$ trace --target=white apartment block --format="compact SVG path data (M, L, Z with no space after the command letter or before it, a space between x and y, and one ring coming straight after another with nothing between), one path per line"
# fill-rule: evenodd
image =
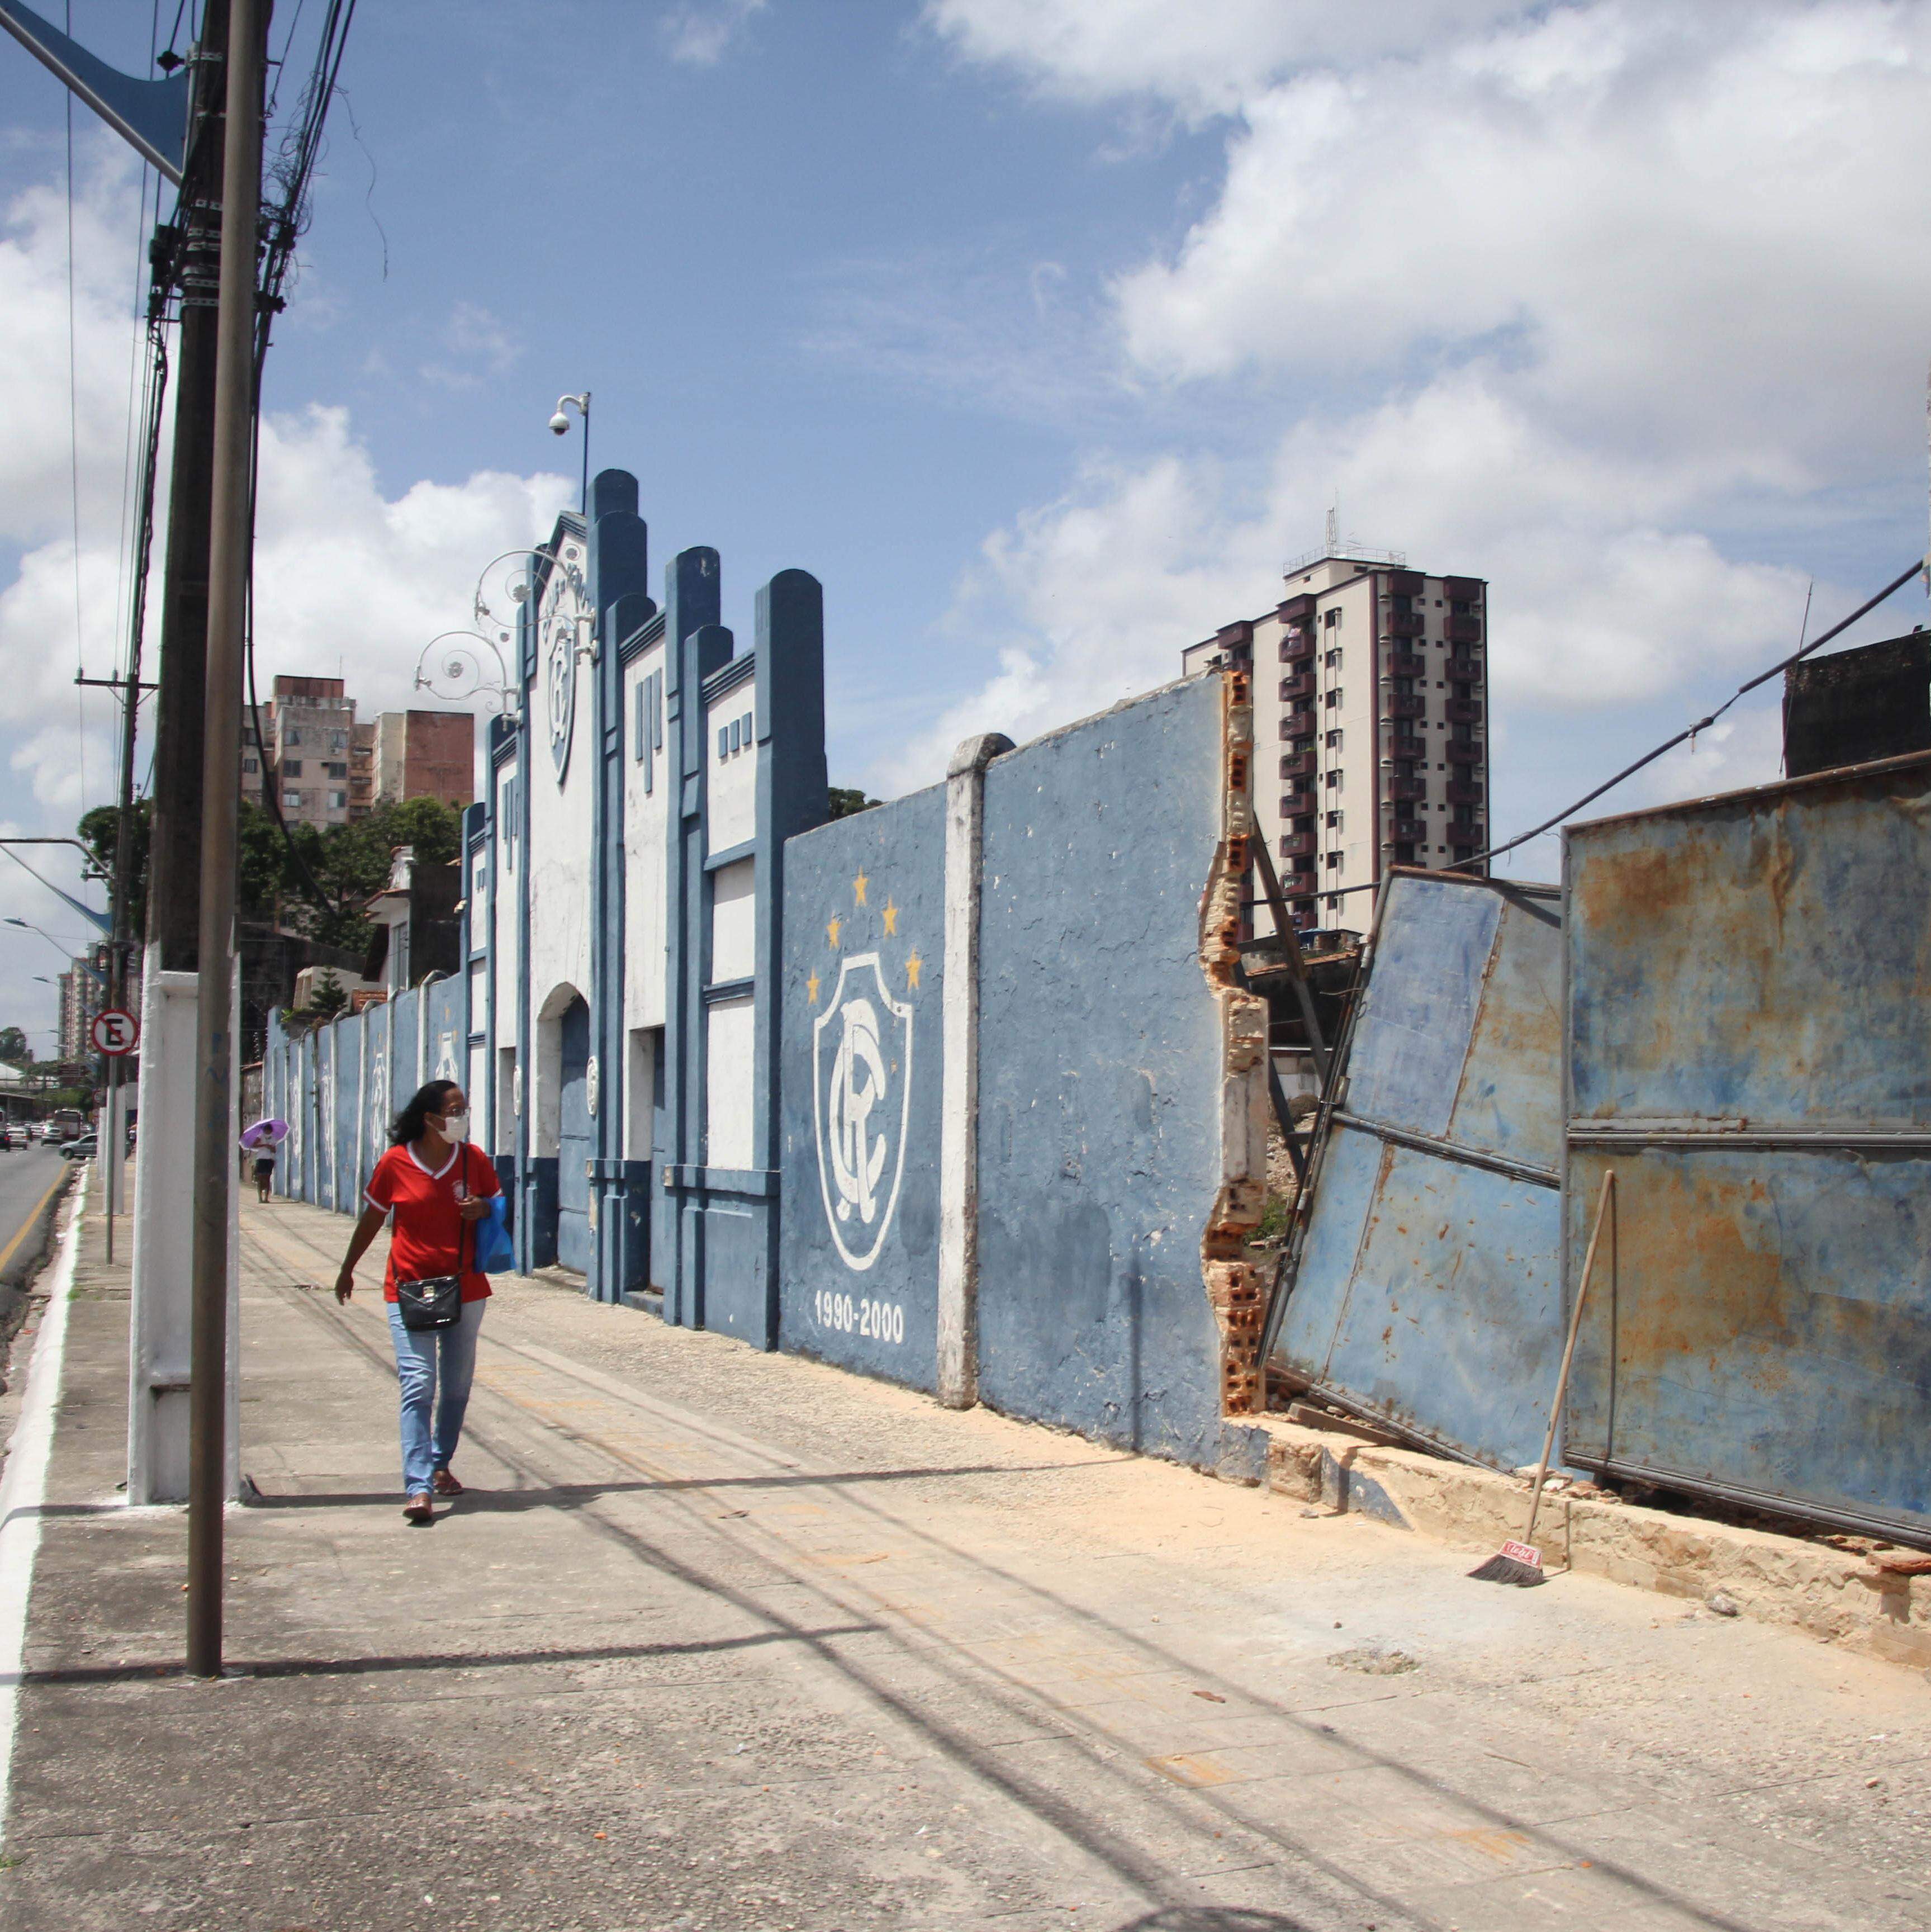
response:
M1366 928L1375 886L1391 866L1447 868L1471 860L1488 845L1485 582L1477 578L1431 576L1407 569L1399 555L1329 555L1299 561L1286 572L1286 598L1270 613L1229 625L1182 655L1187 674L1219 664L1251 665L1255 750L1252 779L1257 820L1272 852L1294 923L1301 929Z

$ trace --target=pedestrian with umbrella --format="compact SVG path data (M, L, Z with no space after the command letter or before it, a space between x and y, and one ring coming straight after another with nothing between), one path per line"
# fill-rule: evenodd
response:
M284 1120L272 1117L259 1120L244 1130L241 1137L241 1146L252 1154L252 1174L257 1188L258 1201L266 1204L270 1200L276 1162L276 1150L289 1132L289 1124Z

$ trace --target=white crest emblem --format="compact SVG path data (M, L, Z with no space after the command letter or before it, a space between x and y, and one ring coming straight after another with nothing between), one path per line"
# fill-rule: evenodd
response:
M389 1114L389 1082L386 1046L378 1046L375 1050L369 1078L369 1127L371 1144L379 1148L385 1144Z
M826 1010L814 1024L814 1114L821 1190L832 1237L843 1259L854 1270L865 1270L875 1262L895 1213L903 1172L912 1068L913 1010L889 994L876 952L844 958Z

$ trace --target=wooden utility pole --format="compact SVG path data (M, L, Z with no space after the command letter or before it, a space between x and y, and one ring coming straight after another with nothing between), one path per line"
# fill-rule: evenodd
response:
M156 278L168 274L180 288L180 320L174 373L175 406L157 679L147 921L151 970L195 970L198 940L211 501L214 453L217 304L221 247L221 200L225 147L224 79L230 0L206 0L202 37L195 52L194 106L181 196L182 226L173 237L157 237L156 247L172 246L173 262L155 261Z
M232 1003L242 692L250 553L254 351L265 37L271 0L231 0L226 81L226 124L222 184L203 736L193 1222L187 1663L191 1675L217 1677L222 1665L223 1514L226 1498L229 1230L235 1125Z

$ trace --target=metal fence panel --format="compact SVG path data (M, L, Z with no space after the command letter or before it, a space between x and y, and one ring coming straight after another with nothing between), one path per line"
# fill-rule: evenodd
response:
M1924 1004L1931 982L1931 760L1920 756L1574 828L1567 836L1570 958L1565 1289L1573 1295L1602 1171L1616 1171L1614 1230L1587 1300L1564 1436L1570 1462L1764 1505L1822 1522L1931 1540L1931 1473L1921 1448L1931 1420L1931 1050Z
M1273 1360L1291 1375L1351 1409L1456 1454L1501 1467L1518 1467L1538 1454L1561 1342L1556 1162L1561 1141L1561 927L1553 889L1403 872L1391 880L1383 904L1337 1109L1319 1152L1313 1200Z

